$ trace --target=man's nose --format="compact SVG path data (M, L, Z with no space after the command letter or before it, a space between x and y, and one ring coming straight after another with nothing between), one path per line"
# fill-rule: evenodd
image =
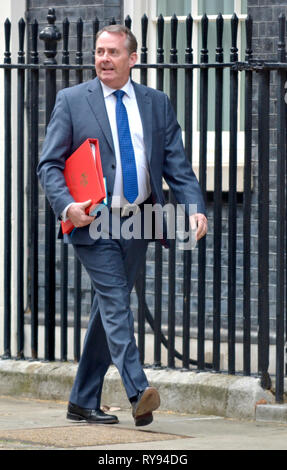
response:
M103 58L105 60L110 60L110 55L108 51L106 51L105 53L104 51Z

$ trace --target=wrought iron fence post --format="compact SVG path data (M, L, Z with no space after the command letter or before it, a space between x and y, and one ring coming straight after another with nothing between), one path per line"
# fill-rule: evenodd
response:
M66 243L61 239L61 267L60 306L61 328L61 360L66 362L67 358L67 354L68 346L67 342L68 316L68 247ZM62 64L68 65L70 61L70 55L68 46L69 42L69 30L70 24L68 18L65 18L63 22L63 43L62 60ZM62 71L62 88L65 88L69 86L69 77L70 73L69 69Z
M198 326L197 351L198 369L202 371L205 367L205 296L206 288L205 284L206 256L206 241L205 237L198 242ZM208 69L203 67L200 70L200 131L199 180L205 200L206 198L206 174L207 162L206 158L207 150L207 134L208 112L208 103L207 99L208 95ZM202 47L200 59L201 64L208 64L208 51L207 47L208 31L208 18L206 14L204 14L201 21L202 31Z
M38 263L38 226L39 212L38 189L38 180L36 171L38 162L38 136L39 114L39 70L36 68L30 70L30 160L30 224L31 230L29 230L30 238L30 297L31 319L31 355L34 360L38 357ZM38 32L38 23L35 19L31 26L32 43L31 58L31 63L36 66L39 61L37 46Z
M175 368L175 306L176 272L176 240L172 239L171 238L168 259L168 287L169 291L168 296L168 367ZM177 42L178 20L175 14L171 19L171 38L170 61L171 64L177 64L178 59L177 50ZM170 68L170 101L176 114L177 112L177 98L178 72L177 68ZM169 191L169 203L175 206L176 202L173 192ZM176 206L174 212L176 215ZM176 232L176 226L175 228L175 234Z
M45 205L45 295L45 360L55 360L55 291L56 287L55 282L55 217L51 207L46 198ZM43 63L47 66L45 79L46 85L46 126L48 125L55 102L56 94L56 69L51 67L57 63L56 59L57 51L57 43L61 38L61 34L55 24L56 19L55 12L55 8L49 9L47 18L48 24L41 32L39 38L45 42L45 52L46 59Z
M243 293L243 369L245 375L250 375L251 371L251 287L250 283L251 279L250 273L251 263L250 251L251 245L251 172L252 146L252 109L250 105L252 101L252 94L253 72L245 70L245 144L244 167L244 183L243 206L243 242L244 246L243 255L243 282L244 286ZM246 20L246 52L245 59L248 63L252 58L252 19L249 14Z
M270 110L270 70L263 69L259 74L258 109L258 372L261 378L261 383L264 388L269 388L269 384L270 380L268 372L269 364L269 265L269 168L270 122L265 116L269 116Z
M18 69L17 114L18 121L17 126L17 355L18 359L24 359L24 234L24 150L24 110L25 88L25 69ZM19 41L18 64L24 64L25 62L24 44L25 28L25 22L22 17L18 23L19 37Z
M161 335L162 313L162 246L160 242L156 240L155 245L155 275L154 286L155 296L154 319L154 368L161 368ZM162 15L160 15L157 21L158 46L157 51L157 63L164 63L164 58L163 42L164 34L164 19ZM159 68L157 71L157 89L163 91L163 78L164 70Z
M8 68L4 70L4 115L5 138L4 169L4 196L5 200L4 205L4 218L5 222L4 231L4 308L4 353L3 358L7 359L11 357L11 247L11 195L11 154L12 150L11 141L12 136L11 127L11 69ZM5 31L5 43L4 64L11 64L10 40L11 34L11 23L7 18L4 25Z
M145 305L146 281L146 256L145 256L142 264L136 284L138 299L138 346L140 358L141 363L143 364L145 359ZM141 20L142 36L141 61L143 64L147 63L147 51L146 42L147 38L148 18L144 14ZM146 85L147 81L147 69L141 69L140 74L140 83Z
M190 250L184 250L183 261L184 270L183 279L183 316L182 325L183 331L182 346L183 356L182 367L187 370L189 369L190 353L190 304L191 282L191 271L192 255ZM192 162L192 114L191 110L193 109L193 69L186 69L185 72L185 152L189 161ZM192 36L193 20L190 14L186 17L186 39L185 60L186 64L193 64ZM185 214L185 231L189 233L189 219Z
M277 228L276 261L276 401L280 403L284 403L284 338L285 334L284 329L284 317L285 295L284 289L285 273L285 262L283 254L285 249L286 221L286 192L285 188L286 168L286 104L284 100L284 96L286 80L286 71L278 69L277 74L278 85L277 106L277 200ZM285 31L286 19L284 13L279 16L278 62L286 62Z
M216 371L220 371L220 338L221 316L221 293L222 287L221 283L222 277L221 267L222 231L222 138L223 116L223 68L218 68L215 72L216 87L215 92L215 159L214 182L214 211L213 218L214 222L213 237L214 248L213 289L213 366ZM217 33L216 62L222 64L224 57L222 43L223 38L224 20L220 13L216 20Z
M235 354L236 332L236 259L237 221L237 125L238 121L237 117L238 109L238 70L230 70L230 140L229 163L229 184L228 201L229 205L228 212L228 299L228 370L230 374L235 374ZM237 35L238 29L238 16L234 14L231 20L231 26L232 46L230 52L230 61L234 63L238 61Z
M74 253L74 359L77 363L80 359L81 351L81 286L82 270L82 266L79 260ZM82 65L83 61L82 45L83 43L83 23L82 18L79 18L77 22L77 40L76 63L78 65ZM76 83L78 84L82 83L83 79L83 71L84 70L80 69L76 71Z

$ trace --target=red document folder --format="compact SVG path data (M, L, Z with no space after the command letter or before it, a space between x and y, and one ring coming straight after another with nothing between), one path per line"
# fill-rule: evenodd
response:
M106 193L102 169L98 140L96 139L88 138L66 161L65 168L63 173L70 192L76 203L77 202L83 202L88 200L92 201L91 205L86 209L86 214L95 215L95 208L106 198ZM70 233L74 228L74 226L70 220L61 223L63 233Z

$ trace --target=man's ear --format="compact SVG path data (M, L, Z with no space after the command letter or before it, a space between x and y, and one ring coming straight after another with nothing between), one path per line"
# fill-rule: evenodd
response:
M129 59L129 63L131 69L136 63L138 59L138 56L136 52L134 52L130 54Z

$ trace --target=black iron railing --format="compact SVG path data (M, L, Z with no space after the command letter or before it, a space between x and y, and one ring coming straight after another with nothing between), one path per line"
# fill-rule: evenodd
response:
M245 61L239 61L237 44L238 18L234 13L230 23L225 26L222 16L218 14L215 61L211 61L207 47L208 17L202 16L202 47L199 63L194 63L192 44L192 17L187 15L185 63L178 63L177 38L178 18L174 15L171 20L171 47L168 64L164 60L164 33L166 25L161 14L157 21L157 63L148 63L147 37L148 17L142 17L142 43L139 68L141 84L148 84L149 69L156 70L156 87L164 91L164 76L169 74L169 94L173 107L177 110L178 92L184 93L184 141L187 157L193 162L193 106L194 72L199 70L199 180L207 202L211 231L208 236L200 241L196 250L179 253L176 241L172 242L167 256L159 243L155 243L151 262L153 266L153 307L147 300L147 264L143 268L135 287L138 299L137 328L141 361L145 362L145 332L153 331L153 367L162 367L161 345L167 348L167 366L173 368L178 360L183 369L226 371L231 374L240 373L252 374L252 344L257 343L258 361L257 373L265 389L270 387L270 337L274 338L276 362L275 378L276 400L282 403L284 395L284 349L286 338L285 298L286 240L286 105L284 100L287 69L285 47L285 17L281 14L279 21L278 62L258 61L252 56L252 17L246 17L246 46ZM39 358L39 325L43 316L45 335L44 360L68 359L68 327L72 323L74 334L74 360L78 361L81 353L81 328L83 291L81 266L75 258L72 270L67 245L56 239L56 221L49 204L45 202L45 228L44 253L40 250L39 221L41 210L36 171L39 155L41 117L39 88L42 78L45 83L45 126L49 121L58 89L82 82L86 72L92 79L95 75L94 64L83 64L83 23L81 19L77 22L77 47L75 64L70 64L69 39L69 20L64 20L61 33L55 22L55 11L51 8L48 15L48 25L39 33L36 19L30 26L30 50L25 63L24 42L25 22L20 19L18 63L11 64L9 19L5 23L5 61L0 66L4 73L5 184L4 233L4 324L4 358L12 357L11 330L12 315L17 315L17 354L17 358L24 358L25 327L30 328L30 351L25 357ZM215 70L214 111L214 188L211 195L207 190L207 154L209 73ZM239 93L239 75L245 81L244 98L244 187L242 200L238 197L237 180L238 159L237 150ZM229 188L226 201L222 187L222 154L223 110L227 108L223 98L224 87L230 87L229 117ZM12 146L12 120L17 119L17 218L17 251L12 243ZM270 222L276 222L275 272L275 312L272 317L270 297ZM17 314L11 311L11 263L17 257ZM277 89L277 122L270 125L270 76ZM270 134L278 136L272 150L276 155L276 180L270 188ZM222 42L224 27L231 27L230 62L224 62ZM238 298L237 285L239 241L242 237L242 299ZM12 115L12 71L17 70L17 118ZM178 310L177 296L178 284L177 268L180 255L182 268L180 320L176 314ZM242 353L243 367L237 366L238 320L243 346ZM252 187L252 150L259 158L254 161L258 165L257 184ZM28 171L25 175L25 120L28 124ZM23 266L28 256L28 307L24 303L26 280ZM60 327L60 358L55 355L55 328ZM227 367L222 366L223 330L226 331ZM270 189L276 191L276 213L270 214ZM44 42L45 61L39 62L38 37ZM212 284L212 308L207 309L207 283ZM63 38L62 63L58 63L57 44ZM212 359L206 360L207 339L212 342ZM179 90L178 70L184 71L184 87ZM93 21L93 51L99 20ZM197 353L192 357L190 350L191 340L197 344ZM44 286L44 300L40 306L39 285ZM254 120L258 122L258 139L253 138ZM252 233L255 212L258 224L257 234ZM258 244L255 267L252 243ZM229 70L229 83L223 80L225 70ZM70 306L68 297L71 290L75 302ZM179 329L181 340L180 352L176 342ZM73 271L74 287L67 285ZM197 300L195 313L191 306L194 296ZM163 297L168 296L165 314L163 307ZM25 211L26 185L27 193L28 218ZM258 96L253 94L255 80L258 87ZM23 235L26 231L29 235L26 247ZM167 201L174 202L172 194L167 194ZM242 310L238 312L238 300L242 300ZM124 22L131 28L131 21L128 16ZM226 304L226 312L222 313L223 297ZM242 221L242 232L238 228L239 217ZM271 319L277 327L270 331ZM227 248L223 246L224 233L227 240ZM207 264L207 254L212 261L212 266ZM58 270L56 261L57 255L61 262ZM75 79L71 80L71 71L75 71ZM163 284L167 278L167 293ZM59 295L58 308L56 300L57 291ZM196 279L192 273L195 266ZM227 293L223 295L223 285Z

